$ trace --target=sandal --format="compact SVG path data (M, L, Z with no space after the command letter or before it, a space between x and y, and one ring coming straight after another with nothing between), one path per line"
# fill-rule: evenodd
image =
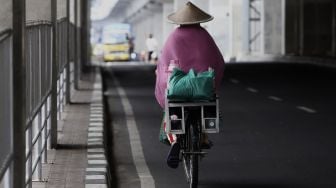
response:
M167 159L167 165L172 168L177 168L179 163L179 158L180 148L180 144L176 142L174 143L173 143L169 152Z

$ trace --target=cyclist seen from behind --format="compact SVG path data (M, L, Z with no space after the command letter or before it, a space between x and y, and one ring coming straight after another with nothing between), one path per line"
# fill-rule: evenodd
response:
M197 72L203 72L209 70L209 68L213 69L215 73L215 88L217 88L217 94L222 80L224 69L224 60L221 53L213 39L207 31L199 24L210 21L214 18L190 2L189 1L185 6L168 16L168 19L171 23L180 25L169 36L164 46L158 63L156 72L157 76L156 78L155 95L158 102L163 109L165 106L166 90L171 70L169 70L172 65L172 63L184 72L189 72L190 68ZM167 159L168 166L175 168L178 166L173 162L169 160L178 158L180 147L179 143L176 140L176 135L168 134L167 137L171 146ZM208 140L207 136L203 136L202 145L205 147L211 147L212 143Z

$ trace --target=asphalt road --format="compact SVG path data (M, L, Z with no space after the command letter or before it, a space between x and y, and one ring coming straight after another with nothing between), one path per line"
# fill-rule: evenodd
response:
M335 114L336 98L336 70L306 65L292 64L233 64L226 67L220 95L220 108L223 114L224 126L220 134L213 134L209 136L215 145L200 163L199 188L248 188L252 187L267 188L321 188L336 187L336 152L335 148L336 138L336 119ZM162 111L155 99L154 94L155 76L153 67L139 68L105 68L104 77L106 88L105 95L107 99L110 121L111 135L109 139L113 140L114 164L119 187L140 187L140 181L132 155L129 134L126 124L129 114L125 115L121 99L128 99L133 111L133 117L139 133L144 159L157 188L187 187L182 166L175 170L168 167L165 162L169 147L162 144L158 141L159 128L162 116ZM125 95L118 94L114 80L118 80L121 88L125 91Z

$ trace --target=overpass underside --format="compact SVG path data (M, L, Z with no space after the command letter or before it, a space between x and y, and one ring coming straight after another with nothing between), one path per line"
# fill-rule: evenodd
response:
M291 56L303 56L336 57L336 2L332 0L324 0L320 1L308 0L197 0L192 0L195 4L215 17L213 21L202 24L211 34L224 55L226 59L244 60L252 56L264 56L268 57ZM175 10L182 6L188 0L176 0L172 1L164 0L142 0L136 1L120 0L117 5L108 18L103 21L96 21L91 24L95 27L99 27L110 22L124 22L132 24L135 41L135 50L139 52L146 49L145 43L146 37L149 33L153 33L162 47L169 33L174 29L174 25L167 22L167 16Z

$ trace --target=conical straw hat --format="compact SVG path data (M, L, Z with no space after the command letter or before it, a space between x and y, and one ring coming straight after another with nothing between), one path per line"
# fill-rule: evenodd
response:
M168 20L172 23L182 25L187 25L201 23L211 21L213 18L214 17L210 15L205 12L190 2L188 2L185 6L181 8L174 13L173 13L168 16Z

